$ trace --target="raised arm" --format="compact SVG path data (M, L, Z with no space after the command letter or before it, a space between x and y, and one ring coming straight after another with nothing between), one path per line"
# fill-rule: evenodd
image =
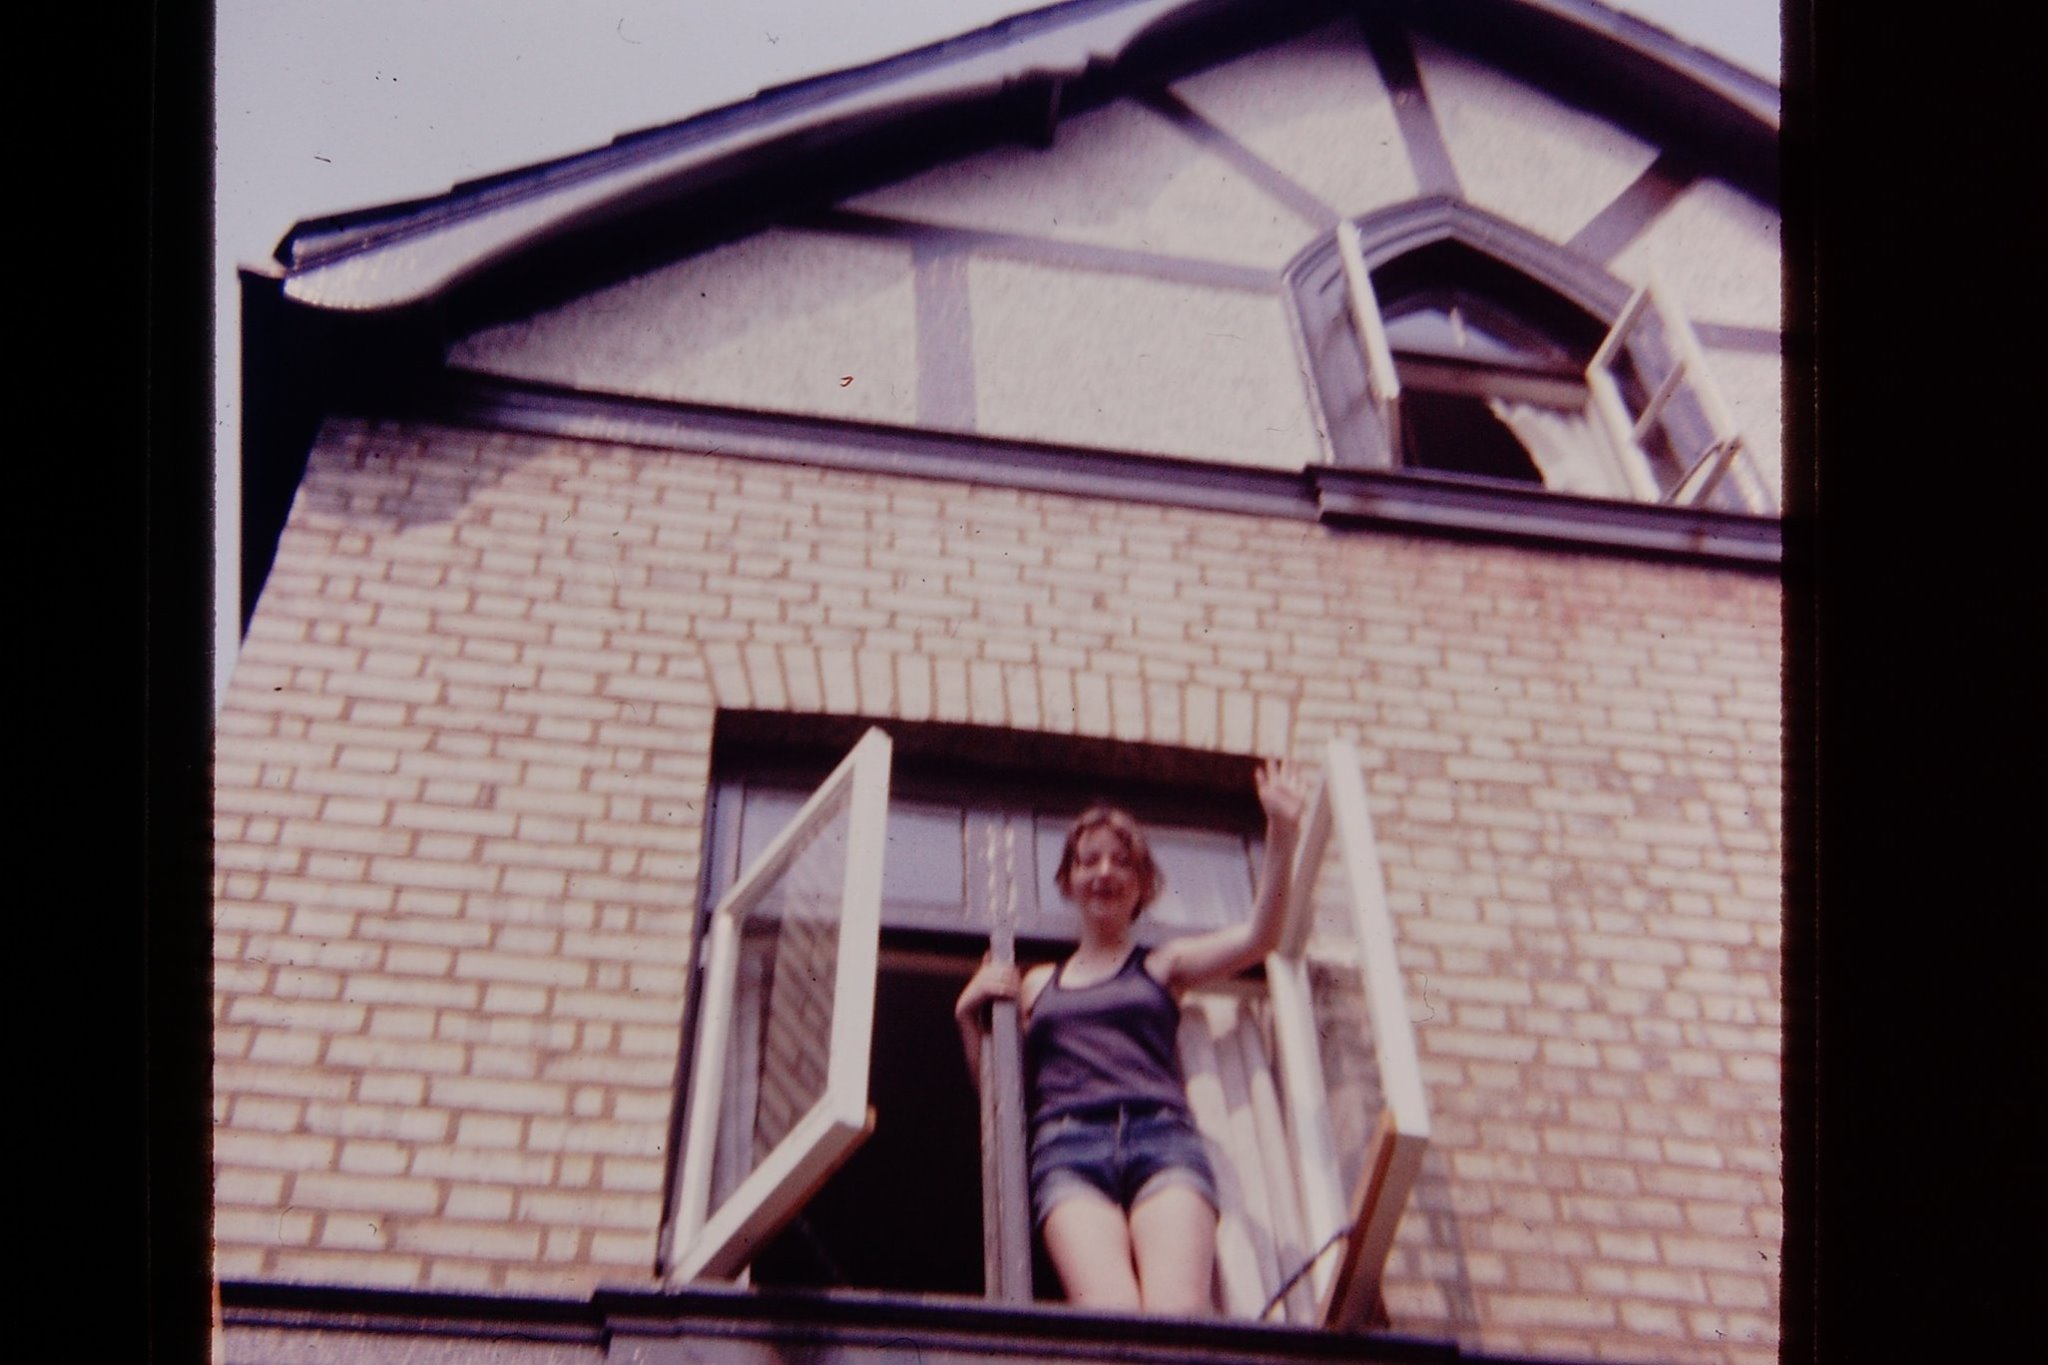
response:
M1246 923L1170 941L1149 954L1147 965L1157 979L1174 992L1232 976L1265 958L1278 944L1291 881L1292 857L1308 795L1308 782L1299 769L1284 761L1270 760L1256 774L1258 796L1266 817L1264 855L1251 917Z

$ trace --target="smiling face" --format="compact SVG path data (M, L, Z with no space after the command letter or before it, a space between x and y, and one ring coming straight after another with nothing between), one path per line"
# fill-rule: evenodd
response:
M1055 878L1060 891L1088 917L1129 922L1156 896L1161 886L1161 877L1137 822L1122 811L1100 807L1086 811L1070 831Z

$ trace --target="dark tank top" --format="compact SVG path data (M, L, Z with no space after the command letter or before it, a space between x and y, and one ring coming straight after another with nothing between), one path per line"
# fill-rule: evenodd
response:
M1026 1078L1034 1123L1064 1114L1122 1103L1165 1105L1185 1112L1187 1103L1176 1039L1180 1013L1176 1000L1144 969L1144 950L1135 948L1115 974L1101 982L1076 989L1063 985L1063 962L1034 1002L1024 1041Z

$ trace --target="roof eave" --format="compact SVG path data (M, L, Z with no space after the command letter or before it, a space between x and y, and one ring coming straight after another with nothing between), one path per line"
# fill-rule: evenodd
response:
M921 110L982 100L1019 85L1071 82L1095 68L1115 67L1146 32L1182 16L1231 10L1228 0L1071 0L881 61L782 87L668 127L620 137L606 147L457 187L445 195L302 223L279 246L287 299L325 312L376 313L424 304L497 264L559 236L683 196L743 159L893 121ZM1540 19L1626 50L1632 60L1682 81L1774 135L1778 126L1778 92L1766 82L1648 25L1589 0L1440 0L1425 8L1442 17L1508 3Z

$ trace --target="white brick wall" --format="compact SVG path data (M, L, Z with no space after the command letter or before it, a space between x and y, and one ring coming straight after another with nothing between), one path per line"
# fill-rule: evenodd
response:
M714 709L724 705L929 717L1246 752L1315 754L1327 736L1353 736L1362 754L1438 1132L1388 1272L1394 1327L1515 1351L1656 1360L1760 1360L1774 1348L1778 1235L1776 584L1743 574L1271 523L1254 518L447 430L334 426L318 444L221 721L218 775L218 1230L223 1275L580 1294L600 1282L646 1283L654 1251Z

